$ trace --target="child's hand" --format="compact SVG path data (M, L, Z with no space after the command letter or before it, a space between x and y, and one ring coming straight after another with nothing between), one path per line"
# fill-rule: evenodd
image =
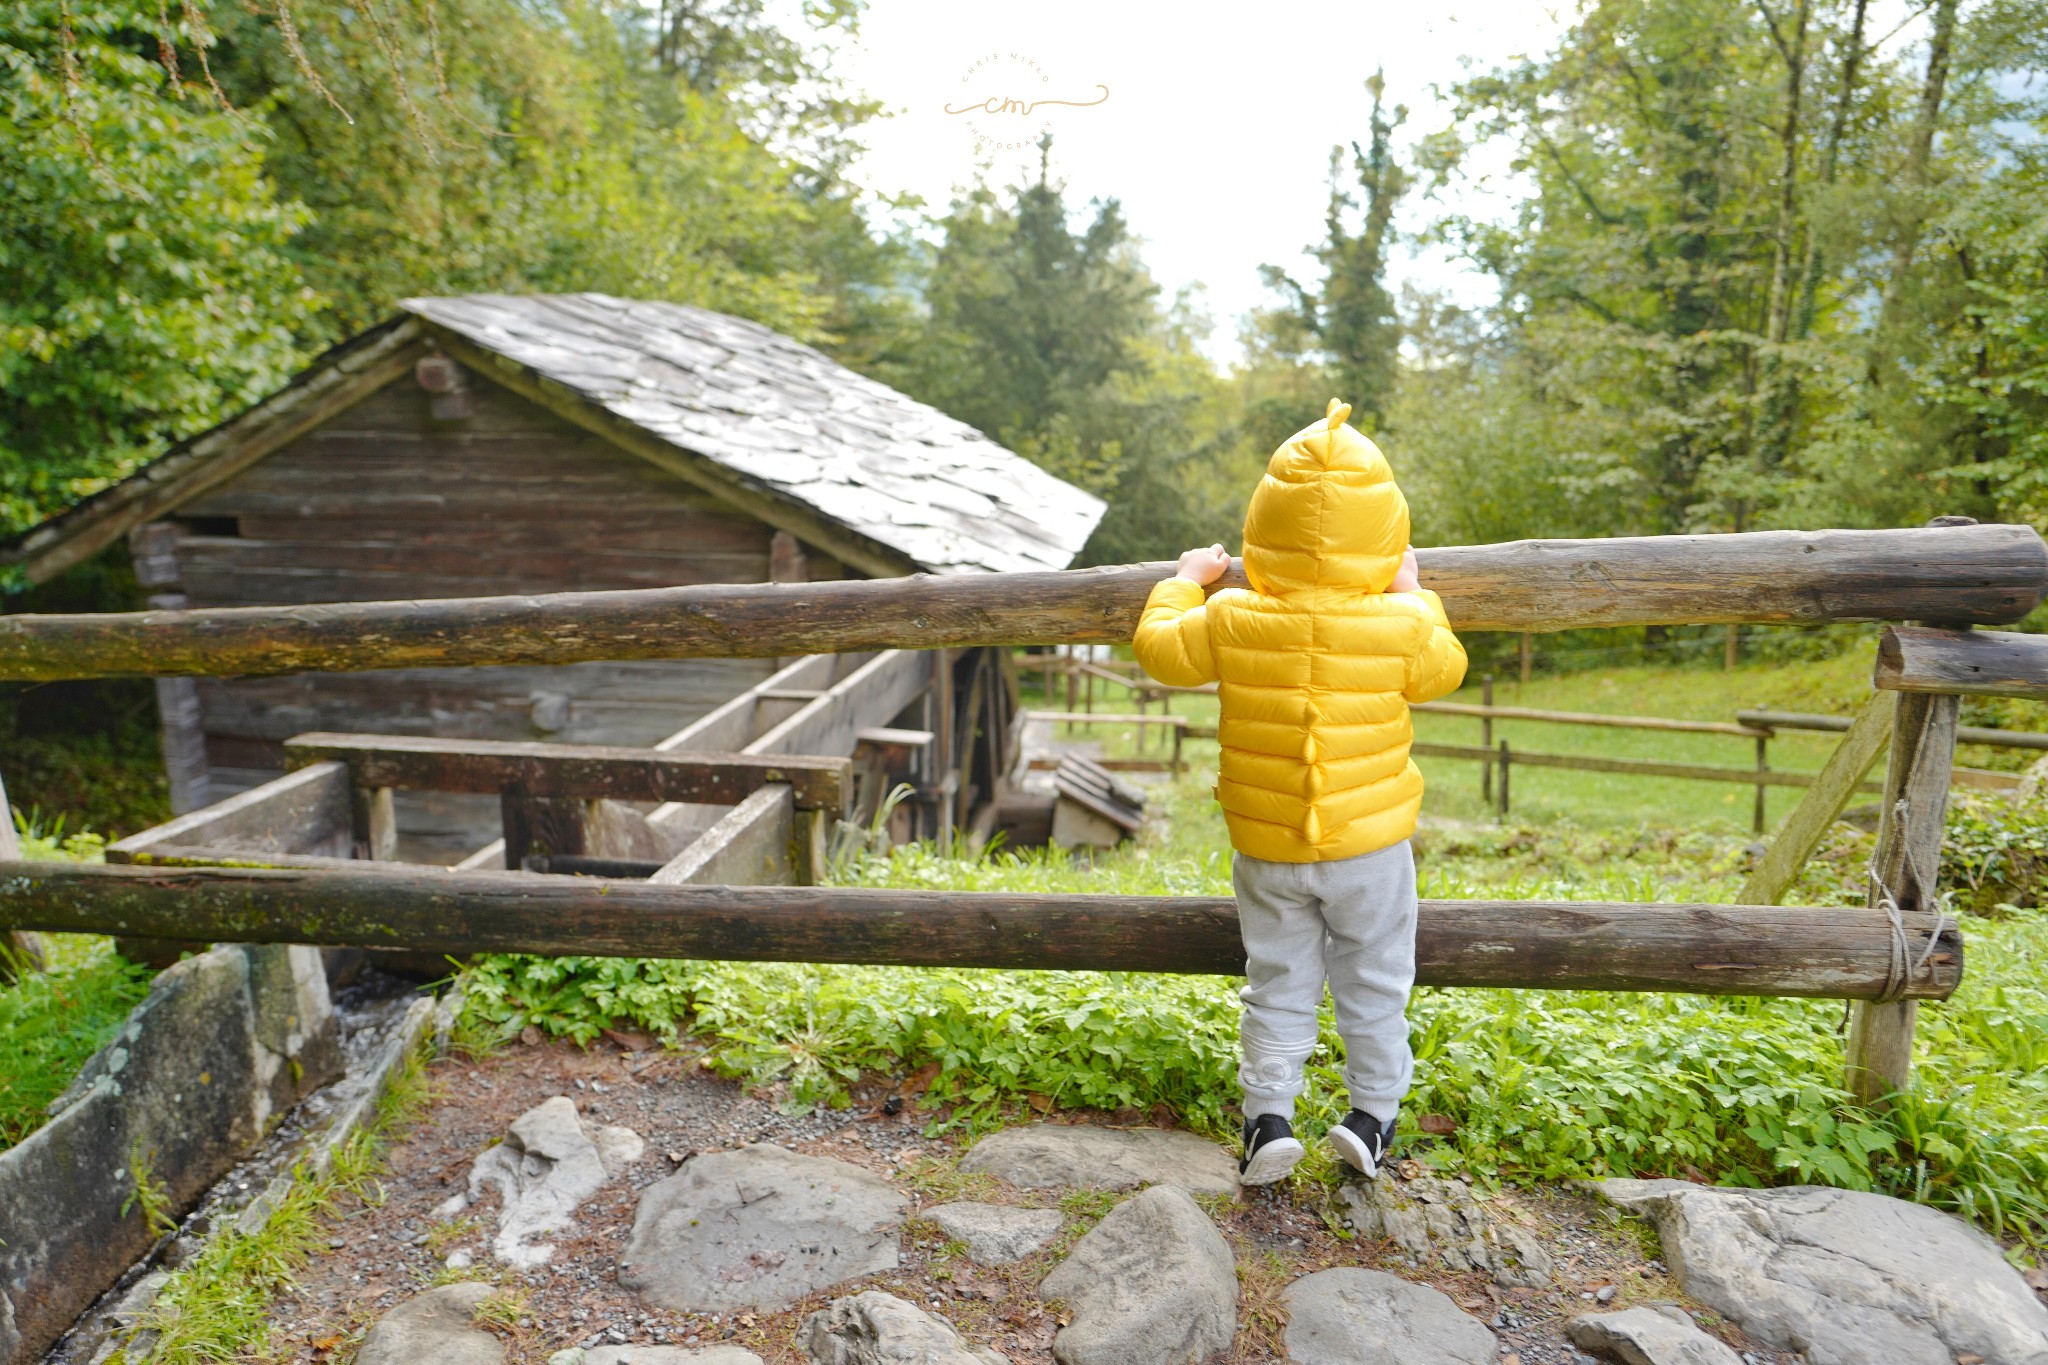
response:
M1394 593L1416 592L1420 587L1418 565L1412 546L1405 549L1401 562L1394 577L1386 591Z
M1229 567L1229 556L1220 543L1204 548L1191 549L1180 555L1177 566L1177 576L1187 579L1199 585L1206 585L1222 577Z

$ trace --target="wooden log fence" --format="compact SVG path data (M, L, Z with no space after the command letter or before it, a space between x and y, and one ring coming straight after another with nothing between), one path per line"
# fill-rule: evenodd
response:
M0 616L0 679L29 681L100 676L237 675L689 657L771 657L890 648L921 649L1129 640L1149 588L1172 571L1166 563L1077 571L690 587L530 596L125 613ZM1810 623L1926 617L1957 624L2004 624L2019 620L2048 593L2048 545L2028 526L1983 526L1542 541L1418 550L1422 581L1442 595L1453 625L1462 630L1541 630L1679 623ZM1244 582L1237 565L1219 586Z
M2014 632L1897 626L1887 628L1881 636L1873 682L1879 690L1957 695L1962 694L2019 698L2040 697L2048 687L2048 637ZM1939 619L1951 623L1960 619L1944 612Z
M688 886L507 872L463 873L389 865L374 870L138 867L15 863L0 868L0 925L16 928L469 953L485 951L1030 969L1121 970L1236 975L1244 962L1233 903L1229 898L974 893L819 887ZM1708 905L1431 900L1420 904L1417 980L1430 985L1785 995L1873 1000L1897 988L1909 998L1944 998L1960 981L1963 947L1952 922L1914 910L1902 922L1916 973L1904 980L1896 970L1889 923L1868 911Z
M1737 712L1738 723L1769 732L1784 729L1820 732L1846 733L1854 723L1851 717L1803 713L1793 713L1762 709L1745 709ZM2030 750L2048 750L2048 733L2021 731L1959 725L1956 730L1957 743Z

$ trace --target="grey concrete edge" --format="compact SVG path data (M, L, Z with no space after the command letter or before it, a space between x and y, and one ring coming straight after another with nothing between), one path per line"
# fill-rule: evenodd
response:
M345 1144L370 1122L408 1058L430 1037L434 1056L445 1053L464 999L458 982L438 999L424 995L414 1000L357 1078L358 1090L330 1116L323 1126L301 1139L294 1169L273 1176L231 1217L216 1217L192 1254L202 1254L231 1232L244 1237L262 1232L297 1182L299 1172L316 1181L329 1173ZM153 1346L135 1328L172 1277L170 1272L150 1268L173 1238L164 1238L80 1319L45 1359L102 1361L118 1347L129 1363L145 1361L153 1354ZM270 1143L228 1172L198 1204L201 1210L217 1207L216 1193L233 1190L251 1167L267 1164ZM71 1348L86 1346L88 1355Z

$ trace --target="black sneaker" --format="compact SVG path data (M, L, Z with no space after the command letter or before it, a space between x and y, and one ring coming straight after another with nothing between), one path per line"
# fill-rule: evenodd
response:
M1353 1108L1339 1125L1330 1129L1327 1136L1332 1147L1340 1158L1369 1178L1376 1177L1395 1134L1396 1120L1390 1119L1383 1123L1361 1110Z
M1267 1185L1284 1179L1305 1155L1304 1146L1294 1137L1289 1119L1276 1114L1266 1114L1246 1121L1243 1133L1244 1155L1240 1163L1240 1183L1244 1185Z

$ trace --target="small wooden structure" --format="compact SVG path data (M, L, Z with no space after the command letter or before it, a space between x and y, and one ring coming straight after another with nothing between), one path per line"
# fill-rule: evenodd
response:
M153 608L206 609L559 593L1065 568L1099 520L1103 504L957 422L760 325L690 307L588 295L410 299L400 315L325 354L282 390L0 549L0 560L40 580L126 536ZM157 686L174 810L189 812L273 778L286 768L285 740L308 731L638 747L676 744L685 727L749 692L750 733L725 737L736 750L759 738L841 680L830 662L770 686L785 657L553 661L482 667L405 666L336 674L312 658L278 676L163 678ZM942 677L923 660L892 653L890 668L914 670L927 682L884 713L869 698L812 752L851 755L862 725L931 732L942 708L956 733L915 753L927 815L963 819L992 801L1003 754L967 773L949 761L981 741L1002 745L1013 705L1002 660L964 653ZM499 823L494 796L406 793L396 814L404 857L451 864L473 854ZM960 705L933 695L958 681ZM948 772L952 810L937 810Z

